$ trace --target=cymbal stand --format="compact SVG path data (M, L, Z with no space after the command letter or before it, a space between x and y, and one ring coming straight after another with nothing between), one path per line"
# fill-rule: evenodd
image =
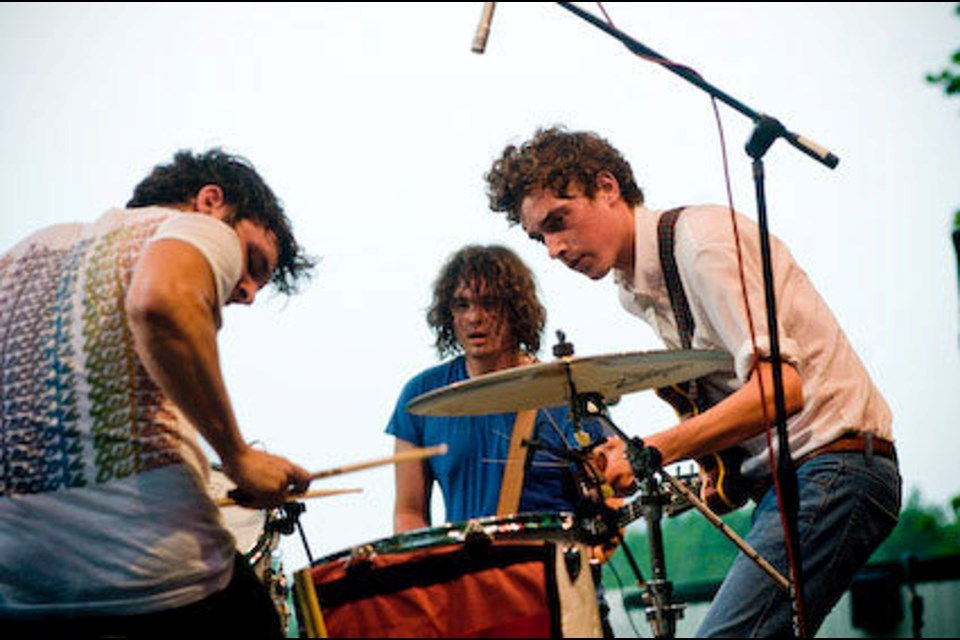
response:
M532 439L522 443L531 450L541 449L550 452L558 458L573 463L579 467L583 485L579 489L580 496L574 508L577 529L586 544L591 545L607 543L612 539L616 540L624 555L641 589L646 589L646 583L632 552L626 544L620 527L633 518L624 518L620 510L609 507L605 502L602 488L603 480L586 460L591 449L602 443L605 439L578 449L557 447Z
M646 616L656 638L672 638L675 634L676 619L681 617L685 605L671 602L673 585L667 579L660 524L664 502L669 500L660 490L658 481L655 475L634 465L634 458L638 463L656 453L652 448L642 448L633 453L628 445L628 455L640 488L643 511L648 533L648 547L653 578L645 583L632 556L627 556L638 580L638 586L645 591ZM576 429L579 433L582 418L589 414L603 419L625 442L629 443L629 439L609 418L601 393L578 393L568 366L566 374L572 417ZM567 342L563 331L557 331L559 343L553 349L553 354L559 358L573 355L573 345ZM615 523L614 528L623 549L629 554L628 548L619 531L619 527Z
M676 619L682 618L684 605L672 602L672 584L667 578L661 526L663 496L656 475L652 474L639 481L639 490L648 536L648 546L651 565L652 578L648 583L648 599L646 611L648 621L651 625L655 637L674 638Z
M639 503L641 507L647 531L648 549L652 578L639 586L645 590L644 600L646 617L656 638L671 638L675 636L676 620L683 617L684 603L673 602L672 584L667 577L661 522L663 514L663 506L672 499L661 488L656 470L659 470L659 454L652 448L634 445L633 440L640 442L638 438L630 439L614 424L604 410L596 414L627 444L627 456L638 482ZM584 402L595 407L603 407L602 400L595 394L588 394L586 398L581 397L578 403Z
M645 446L640 438L627 436L606 415L599 415L627 445L627 457L639 485L640 501L648 531L648 540L653 578L648 584L647 616L657 637L673 637L676 618L682 617L682 605L676 605L670 602L672 595L672 585L666 578L660 522L664 500L657 477L667 482L671 487L682 495L749 558L755 562L779 587L790 593L790 582L731 528L722 521L694 492L663 469L659 452L654 448Z

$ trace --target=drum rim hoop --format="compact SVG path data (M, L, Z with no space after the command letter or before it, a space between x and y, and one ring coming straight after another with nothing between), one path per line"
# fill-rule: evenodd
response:
M340 560L380 553L399 553L465 543L470 535L485 534L492 539L508 541L524 540L565 541L576 542L575 529L575 514L571 512L527 512L504 517L489 516L417 529L346 548L315 560L311 566L319 566Z

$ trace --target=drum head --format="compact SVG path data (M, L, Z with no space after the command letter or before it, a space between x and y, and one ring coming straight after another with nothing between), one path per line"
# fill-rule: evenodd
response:
M563 542L570 542L576 539L576 521L573 512L535 512L516 514L505 517L492 516L455 523L447 523L438 527L417 529L394 536L373 541L343 550L314 561L314 566L334 561L378 554L397 553L463 543L478 540L495 540L508 541L531 540Z

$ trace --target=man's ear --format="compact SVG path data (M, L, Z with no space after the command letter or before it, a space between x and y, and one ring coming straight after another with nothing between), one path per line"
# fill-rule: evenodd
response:
M222 188L215 184L207 184L200 188L193 200L194 209L198 212L213 216L225 221L228 213Z
M615 176L608 170L602 170L597 173L595 180L596 195L615 200L620 198L620 187L619 182Z

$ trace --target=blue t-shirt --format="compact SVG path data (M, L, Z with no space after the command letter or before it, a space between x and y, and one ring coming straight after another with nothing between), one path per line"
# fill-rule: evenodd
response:
M445 443L449 446L447 454L430 458L428 463L435 480L439 483L444 499L447 522L458 522L496 514L503 474L516 414L508 413L468 416L425 416L412 414L406 410L407 403L417 396L468 378L464 356L423 371L408 382L402 391L385 432L419 447L427 447ZM572 511L578 498L571 474L577 466L546 449L535 449L531 463L526 472L519 507L520 512L549 512ZM562 406L539 410L531 438L552 447L575 450L574 426L568 418L569 408ZM592 442L603 436L603 429L596 419L582 421L581 428L589 434Z

